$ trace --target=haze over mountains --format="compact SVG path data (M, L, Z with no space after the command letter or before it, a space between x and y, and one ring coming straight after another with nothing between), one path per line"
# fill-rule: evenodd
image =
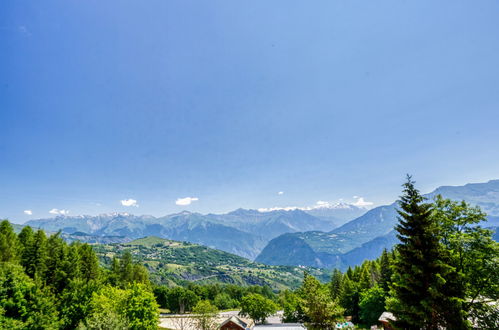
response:
M367 209L344 203L322 205L304 210L295 208L291 209L269 210L250 210L240 209L224 214L209 214L205 215L186 211L157 218L152 216L137 216L125 213L116 213L93 216L59 216L55 218L32 220L25 223L36 228L41 228L48 231L61 231L67 234L87 234L100 237L121 236L131 240L147 236L154 235L164 238L201 244L251 259L255 258L271 239L285 233L308 231L328 231L345 222L365 213ZM311 215L314 211L318 216Z
M250 210L240 209L224 214L200 214L186 211L161 217L145 216L117 213L94 216L59 216L55 218L27 221L28 225L54 232L59 230L67 234L92 235L108 242L114 240L109 236L115 236L115 240L125 241L152 235L168 239L201 244L270 265L280 265L346 268L360 263L366 259L377 258L384 248L390 248L398 242L393 229L397 221L396 202L389 205L381 206L369 210L350 204L320 204L316 207ZM487 227L499 227L499 180L493 180L485 183L468 184L463 186L443 186L424 196L430 199L439 194L455 200L465 200L471 204L480 206L488 215Z

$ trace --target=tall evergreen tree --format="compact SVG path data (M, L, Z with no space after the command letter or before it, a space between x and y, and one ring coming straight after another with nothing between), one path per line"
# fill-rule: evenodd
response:
M59 235L59 233L51 235L47 241L47 253L51 257L47 259L47 269L46 274L44 279L46 284L49 285L57 291L55 292L61 292L65 288L68 283L68 277L66 272L67 255L67 245L64 241Z
M80 255L79 264L81 278L88 281L97 279L99 275L99 268L98 259L94 251L91 246L85 243L80 246L79 251L79 257Z
M340 294L341 292L342 280L343 276L340 270L335 268L331 277L330 287L331 295L333 299L339 299Z
M352 281L347 273L343 278L342 285L340 297L340 304L345 310L345 315L352 317L353 322L357 322L359 319L359 301L360 297L359 290L359 286L357 282L353 280Z
M34 237L34 233L31 227L29 226L24 226L18 236L20 256L21 265L26 268L29 261L28 259L29 253L30 250L33 243Z
M0 224L0 262L18 262L18 247L17 236L14 232L12 226L8 220L3 220Z
M48 255L47 254L47 239L45 234L43 230L39 230L34 234L32 243L27 247L26 253L25 268L26 272L29 276L33 278L36 276L43 278L45 274L47 262Z
M393 299L389 300L389 307L397 318L397 326L409 329L413 328L436 329L440 327L446 327L446 320L443 312L456 307L452 302L454 298L445 294L445 275L448 271L439 241L438 227L432 217L432 208L431 204L426 203L424 198L415 187L409 175L404 186L403 193L401 197L399 215L399 224L395 227L398 232L397 236L401 243L397 247L399 255L394 264L394 281L392 287Z
M392 273L390 266L391 262L390 257L386 249L384 249L382 254L380 258L380 280L379 284L381 288L386 292L384 293L388 293L389 289L389 284L391 283L391 279Z

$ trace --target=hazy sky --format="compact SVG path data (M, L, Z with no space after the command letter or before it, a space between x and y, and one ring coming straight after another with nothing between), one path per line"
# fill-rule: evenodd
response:
M353 200L356 195L377 205L393 201L398 196L405 173L412 173L423 193L442 185L456 185L499 178L499 1L346 0L340 1L165 1L35 1L1 0L0 13L0 215L16 222L51 216L56 213L95 214L114 211L161 215L185 209L202 212L222 212L240 207L251 208L313 204L317 201Z

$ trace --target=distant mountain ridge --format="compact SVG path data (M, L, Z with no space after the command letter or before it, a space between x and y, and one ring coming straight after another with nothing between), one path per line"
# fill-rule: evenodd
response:
M344 269L349 266L356 265L367 259L374 258L379 255L384 248L390 248L398 242L393 229L397 222L396 202L389 205L377 207L368 211L363 215L329 232L314 232L302 233L298 232L280 236L270 241L255 260L259 262L275 265L301 265L323 267L336 267ZM488 215L488 220L484 227L499 227L499 180L492 180L485 183L474 183L461 186L443 186L424 196L431 200L438 194L454 200L464 200L473 205L480 206ZM300 246L300 249L288 249L287 246L292 244L294 246ZM299 244L297 240L302 240Z
M92 235L97 238L100 236L104 237L117 236L130 240L152 235L163 238L200 244L251 259L256 257L270 240L282 234L287 233L318 230L323 231L328 231L334 228L335 224L330 220L318 218L301 209L285 210L275 210L266 212L255 210L238 209L225 214L206 214L194 213L186 211L161 217L157 217L146 215L138 216L126 213L113 213L94 216L58 216L54 218L31 220L25 223L30 226L53 232L61 231L66 234L78 233L82 238L84 234ZM346 217L341 209L339 218ZM330 210L330 214L334 214L334 210Z

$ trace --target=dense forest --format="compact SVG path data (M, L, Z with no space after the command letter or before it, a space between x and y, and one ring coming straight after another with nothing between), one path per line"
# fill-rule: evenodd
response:
M398 328L450 329L495 328L499 326L497 303L499 296L499 244L492 239L492 232L481 227L486 214L464 202L454 202L437 196L431 203L422 197L409 178L399 204L399 223L396 228L400 242L393 251L386 251L378 258L342 272L334 269L330 281L324 282L305 272L301 286L294 290L276 290L264 285L243 286L234 284L211 283L202 285L188 282L179 285L150 281L147 268L133 259L129 249L101 264L91 245L74 242L68 245L58 233L47 236L42 230L34 231L27 225L17 235L8 221L0 222L0 328L27 329L158 329L159 312L190 313L203 316L197 319L199 328L210 329L217 325L212 321L217 310L238 309L240 314L261 322L281 308L284 312L284 321L305 323L309 329L334 329L337 321L343 321L346 317L356 324L367 327L376 323L381 313L388 310L394 314L393 325Z

